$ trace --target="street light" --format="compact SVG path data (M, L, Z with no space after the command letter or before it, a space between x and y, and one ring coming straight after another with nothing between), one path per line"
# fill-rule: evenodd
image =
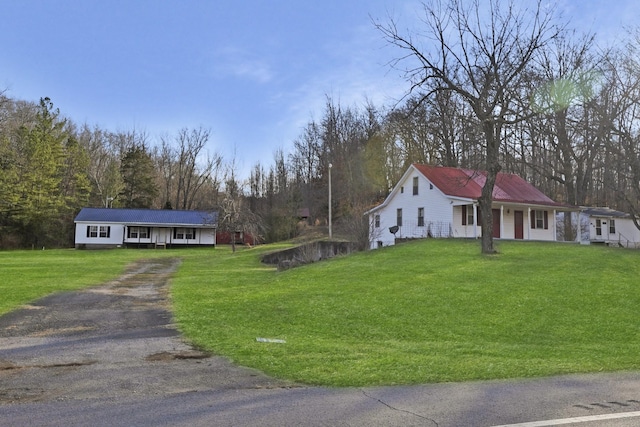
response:
M329 181L328 184L328 219L329 238L331 241L332 237L332 186L331 173L332 165L330 162L328 166L329 167L328 174Z

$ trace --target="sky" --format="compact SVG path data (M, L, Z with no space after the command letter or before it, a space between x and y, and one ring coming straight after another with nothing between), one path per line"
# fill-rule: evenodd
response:
M0 0L0 89L12 98L36 102L42 97L49 97L62 114L74 122L113 131L143 131L155 142L162 136L174 136L181 128L203 128L211 131L208 151L222 154L228 162L234 157L241 176L248 177L248 171L258 162L268 168L273 162L273 153L281 148L286 154L309 121L321 119L327 98L348 107L363 107L368 100L378 107L393 106L409 88L399 72L388 65L398 54L374 27L373 21L387 22L390 16L403 28L418 29L420 0L33 0ZM577 31L595 31L610 43L640 16L640 4L635 0L556 0L552 2Z

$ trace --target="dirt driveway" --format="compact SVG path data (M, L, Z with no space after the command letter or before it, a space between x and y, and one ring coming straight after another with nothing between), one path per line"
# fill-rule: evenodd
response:
M132 265L122 277L112 282L80 291L57 294L42 299L0 318L0 404L81 399L153 396L193 391L289 387L290 384L267 377L259 372L235 366L223 358L209 355L193 348L182 339L173 322L168 301L168 281L180 263L176 258L140 262Z

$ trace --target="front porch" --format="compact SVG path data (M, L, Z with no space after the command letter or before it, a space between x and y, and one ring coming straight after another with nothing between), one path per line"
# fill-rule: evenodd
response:
M545 206L535 206L518 204L494 203L492 207L493 231L493 237L497 239L518 240L558 241L556 215L559 210L555 207ZM482 236L480 208L477 203L453 205L454 237L478 238Z

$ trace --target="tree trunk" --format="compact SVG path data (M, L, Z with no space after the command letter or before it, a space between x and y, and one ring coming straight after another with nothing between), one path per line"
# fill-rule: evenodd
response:
M487 146L486 147L486 180L482 190L479 202L482 218L481 226L482 232L481 245L483 254L494 254L497 252L494 247L493 240L493 216L492 209L493 191L498 174L501 169L499 161L499 133L496 122L490 119L485 119L483 123L483 129Z

